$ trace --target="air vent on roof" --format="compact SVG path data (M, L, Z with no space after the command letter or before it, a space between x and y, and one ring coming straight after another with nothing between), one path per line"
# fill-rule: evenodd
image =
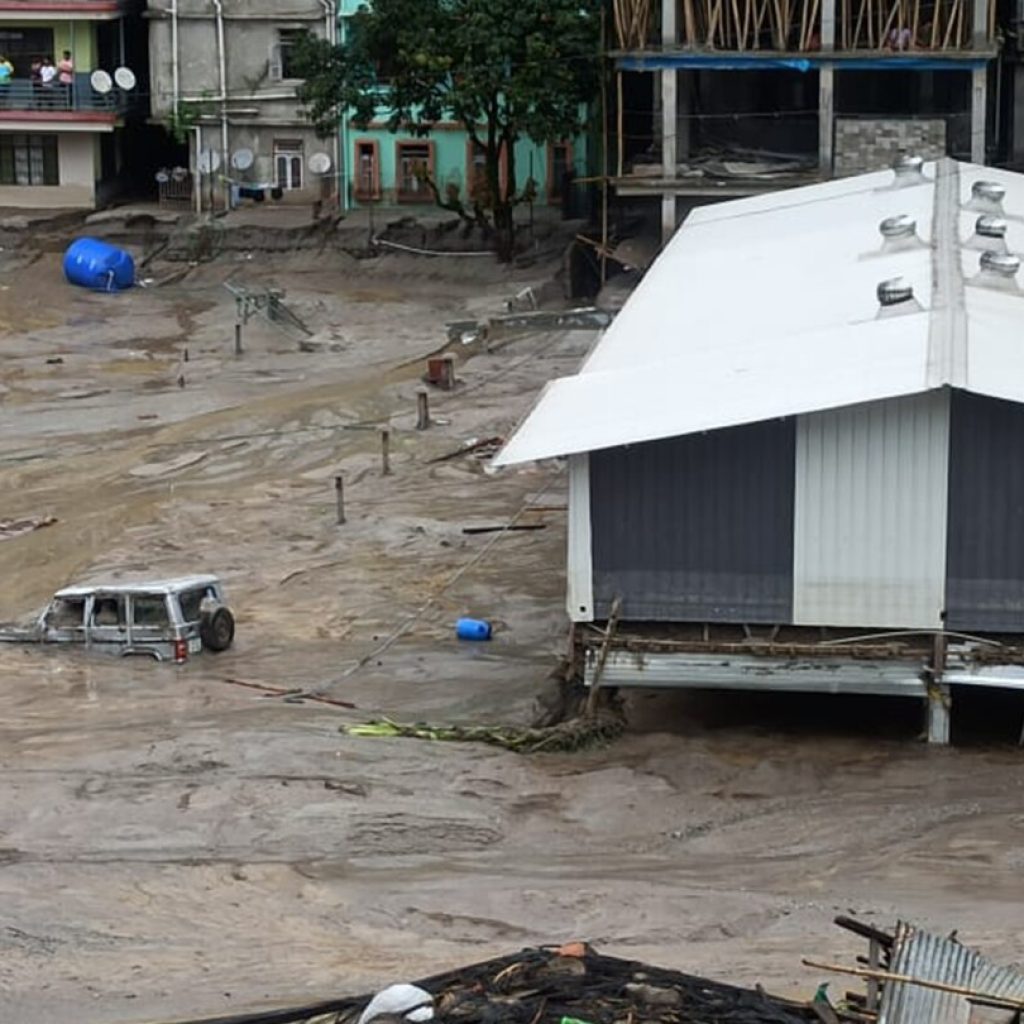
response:
M988 214L983 214L977 218L973 235L964 242L965 248L973 249L982 251L1007 252L1008 250L1005 238L1008 224L1004 218Z
M898 215L882 220L879 226L880 233L887 239L905 238L914 236L916 229L916 221L908 215Z
M970 202L967 204L968 208L982 212L1001 215L1003 211L1002 202L1005 195L1005 188L998 183L984 180L973 182Z
M915 298L912 285L903 277L895 277L881 282L877 287L877 297L880 304L879 316L888 316L896 314L920 311L922 308Z
M908 215L902 214L886 218L879 223L879 230L883 238L882 252L885 253L919 247L923 244L916 234L916 221Z
M979 260L980 271L973 283L1004 290L1016 292L1020 291L1016 278L1022 262L1018 256L1005 252L986 251L982 253Z
M923 161L921 157L914 155L903 155L896 160L893 166L895 176L894 187L903 187L921 184L927 180L923 173Z

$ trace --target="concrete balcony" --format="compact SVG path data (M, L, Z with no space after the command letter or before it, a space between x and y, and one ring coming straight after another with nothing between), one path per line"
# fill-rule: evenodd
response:
M98 93L91 86L89 73L76 73L73 85L67 86L56 83L47 88L26 79L13 78L7 86L0 86L0 127L36 128L41 124L54 130L111 130L138 100L135 92L128 93L116 88L105 94Z

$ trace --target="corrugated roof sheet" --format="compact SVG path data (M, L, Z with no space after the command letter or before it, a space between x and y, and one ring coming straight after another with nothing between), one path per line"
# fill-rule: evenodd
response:
M1024 1000L1024 974L1009 968L998 967L975 951L949 938L936 935L901 922L898 926L889 970L896 974L963 987L990 997ZM968 1024L971 1016L971 1004L965 996L911 984L889 982L884 986L877 1024ZM1007 1021L1013 1012L1007 1010Z
M598 449L921 392L948 385L1015 401L1024 401L1024 347L1018 343L1024 293L977 285L980 251L972 237L979 211L972 197L972 185L983 178L1005 188L1006 244L1010 252L1024 252L1024 175L947 160L925 166L923 179L908 187L894 188L894 172L886 171L698 208L686 219L576 375L548 383L532 411L497 458L499 465ZM883 280L901 276L911 283L921 311L878 319L877 286ZM903 213L916 221L918 245L883 250L880 221Z

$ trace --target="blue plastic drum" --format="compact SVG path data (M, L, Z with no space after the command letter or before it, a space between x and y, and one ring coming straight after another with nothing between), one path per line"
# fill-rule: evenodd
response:
M113 291L131 288L135 282L135 267L131 255L125 251L100 240L89 238L79 238L71 244L64 255L63 266L65 277L70 283L95 290Z
M459 618L456 624L456 635L460 640L483 641L491 639L492 629L490 622L469 618Z

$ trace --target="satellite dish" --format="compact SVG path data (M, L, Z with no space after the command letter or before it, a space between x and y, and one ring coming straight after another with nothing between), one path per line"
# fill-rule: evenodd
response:
M127 67L122 66L117 68L113 74L113 78L118 87L126 91L132 90L136 85L136 77L133 71Z
M331 158L326 152L320 151L314 153L309 157L308 162L309 169L316 174L325 174L330 171L332 164Z
M198 167L201 173L208 174L215 172L220 166L220 155L216 150L208 149L204 149L199 153L198 162Z
M101 69L94 70L90 77L90 83L93 90L102 95L109 93L113 86L113 81L110 75L105 71Z
M241 148L233 152L231 159L231 164L234 169L240 171L245 171L252 167L254 160L254 154L252 150L248 148Z

